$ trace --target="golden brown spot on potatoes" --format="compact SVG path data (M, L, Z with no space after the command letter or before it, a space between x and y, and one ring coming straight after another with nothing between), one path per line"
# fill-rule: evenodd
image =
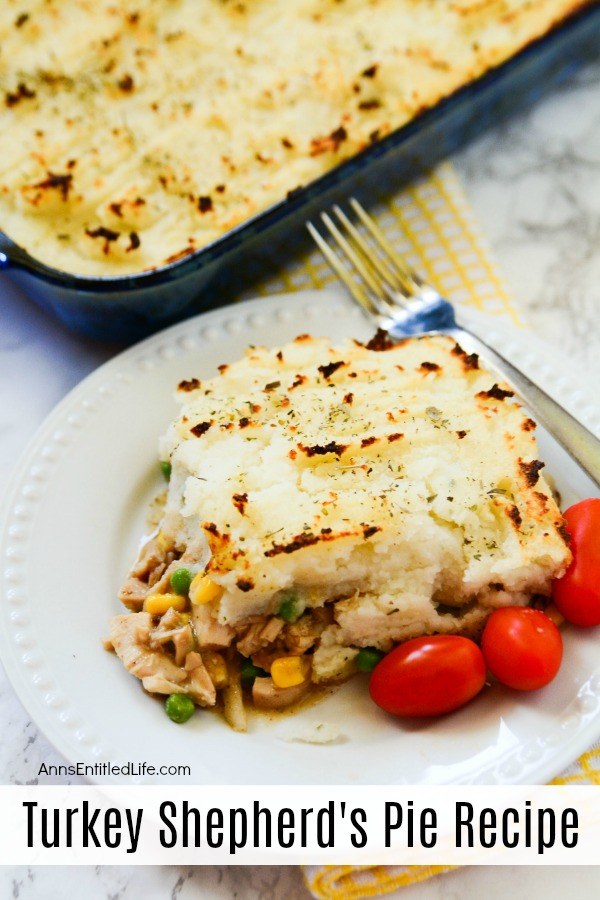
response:
M318 371L322 374L325 379L330 379L333 374L341 367L345 365L345 362L340 360L323 365L318 366Z
M99 238L103 240L103 245L102 250L105 255L108 255L110 251L110 244L113 242L118 240L120 232L100 226L100 227L93 229L85 228L85 234L89 237L95 239Z
M464 371L474 370L479 369L479 358L477 353L468 354L457 342L451 351L453 355L457 356L460 358Z
M367 111L379 108L383 105L380 100L376 98L370 98L361 101L358 103L358 107L360 110Z
M252 579L246 578L238 578L235 583L240 591L245 592L251 591L254 587L254 583Z
M389 336L388 332L382 329L377 329L375 334L366 345L366 349L377 352L384 352L397 346L397 342L393 341Z
M522 518L520 513L516 505L512 504L506 508L506 513L518 530L522 523Z
M332 131L329 135L312 138L310 144L311 145L310 156L316 156L328 151L337 152L341 144L348 139L348 134L345 126L340 126Z
M6 92L5 97L5 103L6 107L11 108L17 105L21 100L28 99L34 99L36 96L36 92L30 89L24 82L20 82L14 92Z
M68 199L69 193L73 185L73 175L69 172L61 174L48 171L45 179L33 185L32 187L39 190L56 189L60 192L62 200L65 201ZM73 168L74 162L70 161L71 164L67 164L67 168Z
M200 213L204 214L213 210L213 202L211 197L207 195L199 196L197 205Z
M201 422L192 427L190 430L192 434L197 437L200 437L207 432L213 423L212 420L207 422Z
M244 493L233 493L232 498L233 505L237 508L241 515L245 515L245 508L248 501L248 495L245 491Z
M263 553L265 556L270 558L280 554L290 554L306 547L316 544L322 539L321 536L310 533L303 533L298 535L286 544L281 544L273 543L271 548Z
M124 74L122 78L117 81L117 85L121 91L125 93L129 93L133 92L135 86L133 78L130 74Z
M131 231L129 234L129 244L126 248L126 252L131 252L136 250L140 248L141 242L140 237L136 231Z
M273 542L271 548L263 553L265 557L271 558L281 554L290 554L309 546L312 546L320 542L330 542L344 538L356 536L357 532L352 530L347 530L335 532L330 528L323 528L320 532L316 534L310 531L304 532L293 537L289 542L280 544ZM363 536L364 534L364 529L370 526L363 526ZM376 531L381 529L375 528Z
M348 445L339 444L334 441L330 441L328 444L322 445L316 445L308 446L300 444L298 446L301 451L306 454L307 457L312 457L316 455L322 455L333 454L340 456L346 450Z
M525 479L528 486L532 487L539 481L539 471L546 465L542 461L535 459L529 462L526 462L521 459L518 460L519 468Z
M556 523L556 527L559 534L560 534L567 546L571 546L571 537L566 524L564 520L559 521L561 522Z
M196 390L201 387L201 382L197 378L193 378L188 380L182 380L178 385L178 391L189 392Z
M377 72L379 65L376 63L363 70L361 73L361 77L368 78L374 78Z
M195 252L195 247L190 246L183 249L177 252L166 257L164 261L166 265L167 264L173 263L185 257L190 255Z
M482 399L494 399L500 401L514 396L514 392L511 390L504 389L499 386L497 382L489 390L478 392L475 396Z

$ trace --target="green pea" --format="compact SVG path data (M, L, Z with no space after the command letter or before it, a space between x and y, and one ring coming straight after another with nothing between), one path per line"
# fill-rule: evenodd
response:
M189 570L185 568L179 568L173 572L170 578L171 587L176 594L184 596L188 595L191 583L195 575Z
M385 654L376 648L368 647L366 648L362 648L355 659L355 663L358 670L362 672L371 672L376 666Z
M296 594L291 593L283 596L277 614L288 623L294 623L299 619L305 610L305 606L298 598Z
M166 460L160 462L160 467L163 475L166 481L170 480L172 470L172 466L170 461Z
M251 661L247 660L242 665L240 669L240 679L243 686L251 686L254 682L255 678L260 677L268 677L268 672L259 667L254 665Z
M188 721L195 711L195 704L186 694L170 694L165 703L165 710L169 718L174 722L178 724L182 724Z

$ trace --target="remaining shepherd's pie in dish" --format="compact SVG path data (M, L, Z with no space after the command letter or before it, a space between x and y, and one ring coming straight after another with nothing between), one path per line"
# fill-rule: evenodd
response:
M192 375L178 386L181 411L162 439L159 453L171 476L164 513L156 535L144 547L119 595L131 612L112 619L109 644L149 693L188 695L197 705L213 706L222 689L229 722L243 729L242 680L257 707L276 708L298 701L315 684L341 681L361 667L361 655L387 652L396 644L416 636L443 633L477 636L494 608L546 602L552 579L562 575L571 559L561 515L541 471L534 434L535 423L525 415L511 393L448 336L426 336L393 343L380 331L368 344L350 340L338 346L305 335L278 349L250 348L242 361L220 367L220 375L202 382Z
M0 6L0 227L33 256L56 268L86 275L119 275L158 267L193 252L393 131L456 90L502 62L585 3L580 0L370 0L255 0L240 2L221 0L5 0Z

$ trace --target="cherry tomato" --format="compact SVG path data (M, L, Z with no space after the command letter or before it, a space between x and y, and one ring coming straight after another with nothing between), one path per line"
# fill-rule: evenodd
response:
M561 664L563 650L561 634L555 624L541 611L525 607L504 607L496 610L487 621L482 638L481 645L485 661L492 674L502 683L512 688L525 691L538 689L549 683L555 676Z
M556 606L565 619L573 624L581 626L594 626L600 624L600 499L594 498L578 502L569 508L564 515L570 537L573 560L563 577L553 583L553 598Z
M474 642L464 637L451 635L434 635L410 640L395 648L382 659L373 671L370 681L370 695L374 702L387 712L399 716L422 717L433 716L452 711L464 705L480 691L485 683L486 669L482 653Z

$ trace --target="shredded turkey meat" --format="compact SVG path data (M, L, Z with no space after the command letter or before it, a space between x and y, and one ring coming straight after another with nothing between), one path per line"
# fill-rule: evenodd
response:
M302 655L315 646L325 628L333 622L333 611L331 606L313 609L310 613L304 615L295 623L286 625L283 635L283 639L286 651L295 655Z
M145 599L150 590L156 586L175 557L173 550L167 549L158 537L151 539L144 544L129 574L119 593L119 598L126 607L134 611L140 611Z
M242 638L237 641L237 648L242 655L246 657L253 657L261 650L274 643L283 628L285 623L282 619L275 617L260 617L260 621L250 625L245 632Z
M217 650L227 648L231 644L235 634L234 630L228 625L219 623L217 619L213 616L211 610L208 605L192 605L191 618L199 648Z
M257 708L273 710L282 709L300 701L308 692L310 688L310 680L306 680L300 684L289 687L282 688L276 686L271 677L264 677L255 679L252 691L252 696L254 704Z
M181 693L188 694L199 706L214 706L216 699L216 689L202 661L201 654L191 649L193 643L189 641L185 626L173 627L173 610L169 610L161 619L157 626L153 627L152 615L145 612L133 613L117 616L112 619L109 636L110 643L127 670L140 679L144 688L149 692L163 694ZM174 658L165 650L165 642L174 638L178 645Z
M184 666L187 657L195 648L194 637L191 627L174 608L170 608L161 618L157 626L150 633L150 646L154 649L162 649L165 644L171 643L174 650L174 659L177 666Z

